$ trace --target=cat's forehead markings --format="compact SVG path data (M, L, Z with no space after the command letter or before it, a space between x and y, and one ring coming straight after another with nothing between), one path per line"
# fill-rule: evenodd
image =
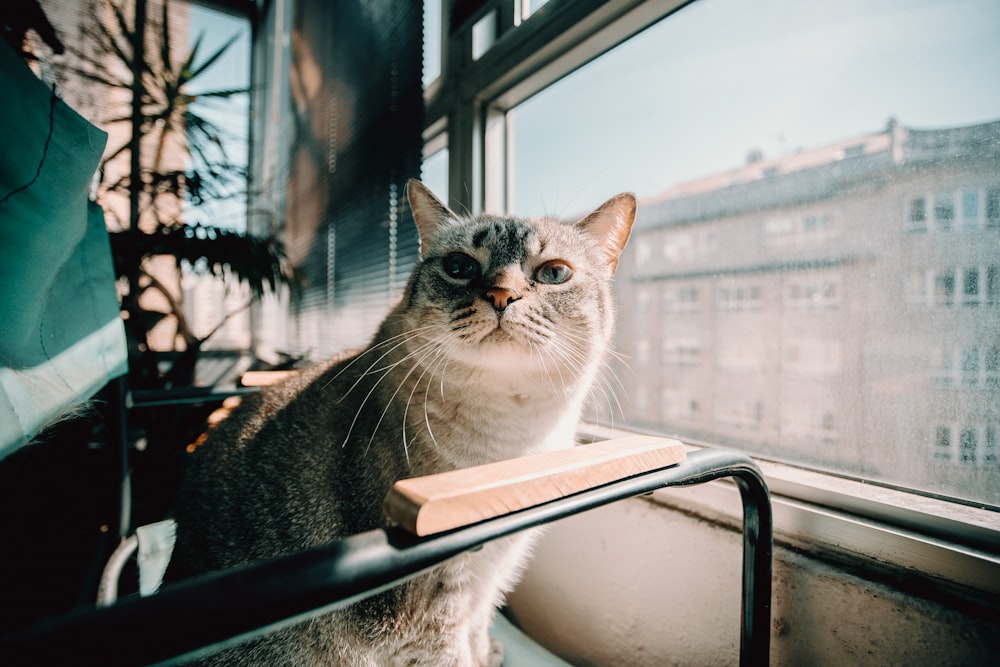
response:
M530 254L536 254L540 243L535 229L528 221L516 219L491 219L483 223L481 227L473 233L471 240L473 248L486 248L490 251L491 263L495 266L501 266L521 262Z

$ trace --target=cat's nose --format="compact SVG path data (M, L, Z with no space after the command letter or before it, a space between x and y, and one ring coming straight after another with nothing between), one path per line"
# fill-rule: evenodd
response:
M485 295L498 312L502 312L513 302L521 298L520 294L514 289L503 287L495 286L486 290Z

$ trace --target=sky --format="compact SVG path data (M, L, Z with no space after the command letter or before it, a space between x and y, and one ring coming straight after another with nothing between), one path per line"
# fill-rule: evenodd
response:
M512 113L514 172L512 212L521 215L563 215L585 212L619 191L634 191L641 197L654 196L670 185L741 166L750 149L760 149L769 157L883 129L891 116L907 127L934 128L1000 119L1000 3L995 0L702 0L683 9L515 108Z
M245 87L249 85L250 41L249 21L210 9L192 2L190 6L189 47L200 37L198 65L234 36L239 35L239 39L227 49L223 56L191 83L190 93ZM195 103L198 112L224 130L228 134L227 153L231 160L247 163L249 97L245 95L225 100L209 98ZM245 199L239 197L232 201L206 202L193 215L193 220L207 224L237 229L246 229Z

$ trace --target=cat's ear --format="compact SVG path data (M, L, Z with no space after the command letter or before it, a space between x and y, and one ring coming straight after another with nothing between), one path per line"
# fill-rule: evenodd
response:
M450 209L437 199L431 191L422 183L415 179L409 179L406 186L406 194L409 204L419 235L421 249L426 248L435 235L443 228L455 222L459 218Z
M636 214L637 206L636 197L631 193L622 193L608 200L586 217L575 225L597 239L612 273L616 270L619 258L629 238Z

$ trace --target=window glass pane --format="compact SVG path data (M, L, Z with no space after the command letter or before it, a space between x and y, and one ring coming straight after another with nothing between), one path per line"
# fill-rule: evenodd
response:
M472 58L477 59L487 52L495 44L497 33L497 14L494 10L482 17L473 27L472 36Z
M515 8L515 14L517 15L520 9L520 19L526 19L531 15L537 11L549 1L547 0L513 0Z
M442 36L442 0L424 0L423 9L423 64L422 81L424 88L440 76L441 72Z
M447 147L434 153L423 160L421 171L421 181L426 185L443 200L446 200L448 195L448 167L449 153Z
M251 26L246 18L192 2L188 5L189 21L186 49L198 49L196 68L219 50L224 49L214 62L192 78L185 92L194 96L186 110L188 151L188 170L197 176L193 180L200 185L185 204L186 222L248 231L247 182L250 113L249 109ZM247 349L250 345L250 318L246 304L252 299L245 285L225 285L210 275L189 271L190 264L183 262L182 282L185 316L196 335L205 336L219 327L204 344L204 349Z
M217 137L226 157L213 156L214 161L223 159L230 164L232 174L240 174L239 178L232 178L217 188L222 197L206 196L198 205L198 217L209 224L240 229L246 229L246 173L248 162L249 94L226 95L226 91L241 89L248 90L250 86L250 25L247 19L211 9L193 2L189 4L191 49L197 39L201 40L198 49L202 59L222 48L230 38L235 40L212 65L192 80L188 93L195 94L190 109L191 113L210 124L201 138L202 144L211 144ZM198 158L203 150L211 155L211 146L200 145L200 151L191 150L192 169L205 168ZM198 134L192 129L189 136Z
M962 196L962 206L963 226L967 228L974 228L978 226L979 222L979 191L965 191Z
M970 499L1000 504L1000 469L986 458L988 430L1000 423L993 345L1000 336L998 271L1000 267L1000 87L983 85L1000 65L1000 5L990 0L842 0L804 3L797 0L698 0L511 110L510 209L517 214L579 217L616 192L631 190L641 197L638 222L616 278L619 306L617 349L629 367L613 367L624 386L622 409L626 422L639 428L745 449L755 454ZM592 418L611 423L596 407ZM639 305L640 290L652 292Z

